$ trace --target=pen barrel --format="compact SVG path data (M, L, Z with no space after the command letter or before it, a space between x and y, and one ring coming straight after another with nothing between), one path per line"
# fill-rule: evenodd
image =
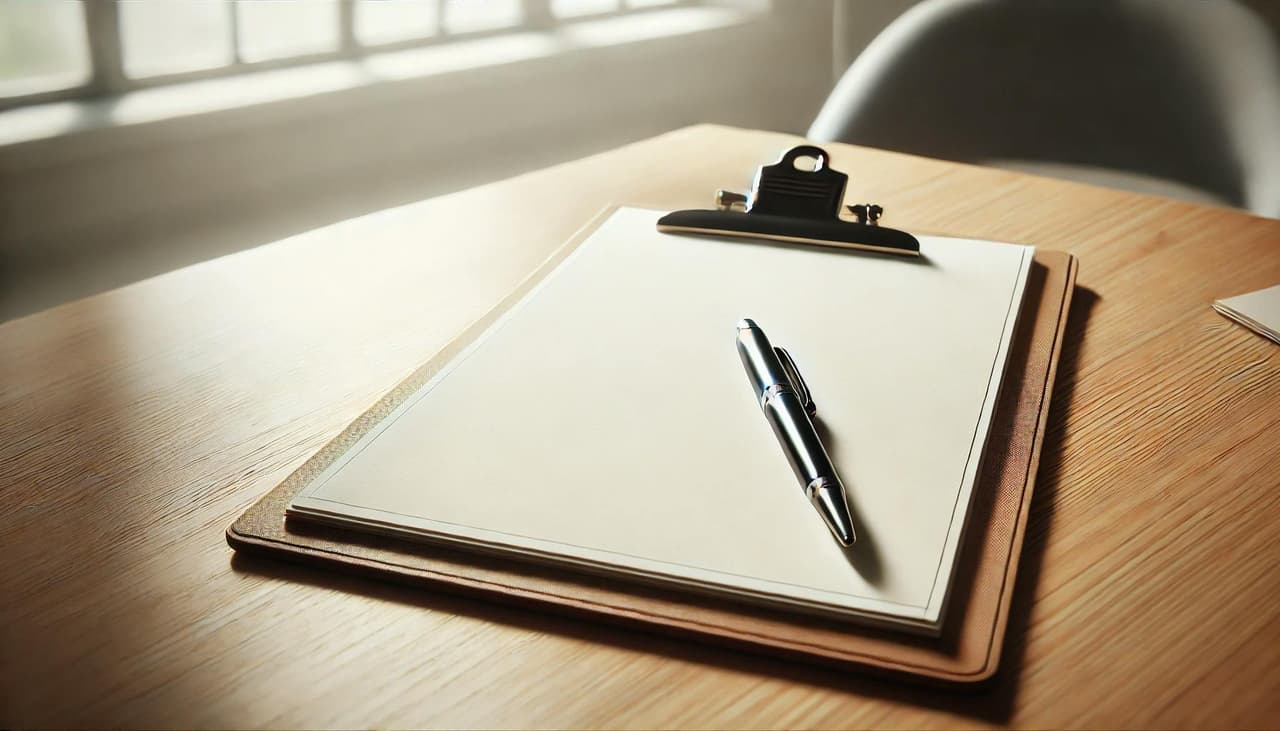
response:
M762 409L803 489L819 478L825 478L838 483L836 472L812 421L806 412L799 396L789 388L785 387L765 396L762 405Z
M737 349L753 389L760 395L775 385L789 383L788 376L773 347L764 333L749 320L744 320L739 326L737 337Z

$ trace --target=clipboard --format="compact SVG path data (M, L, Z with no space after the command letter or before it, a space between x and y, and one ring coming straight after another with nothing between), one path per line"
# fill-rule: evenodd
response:
M435 590L525 606L767 654L845 668L893 674L936 683L974 683L990 677L998 667L1059 353L1077 267L1075 259L1065 253L1037 252L1028 284L1003 390L1000 397L955 580L957 589L940 638L918 637L696 595L607 580L547 567L532 567L435 546L283 520L286 507L295 494L470 343L591 234L611 209L587 226L494 309L406 379L227 529L227 541L237 550L318 565Z

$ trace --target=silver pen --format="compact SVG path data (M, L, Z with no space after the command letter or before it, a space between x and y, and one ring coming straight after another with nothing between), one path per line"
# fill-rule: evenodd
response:
M856 539L844 489L812 421L816 408L807 387L786 350L772 346L763 331L751 319L742 319L737 326L737 348L761 407L805 493L835 537L844 546L851 546Z

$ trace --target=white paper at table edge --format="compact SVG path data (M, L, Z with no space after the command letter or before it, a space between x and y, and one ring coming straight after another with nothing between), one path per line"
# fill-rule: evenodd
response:
M1266 338L1280 345L1280 284L1216 301L1212 304L1215 310L1229 319ZM1259 315L1265 315L1268 319L1262 319Z

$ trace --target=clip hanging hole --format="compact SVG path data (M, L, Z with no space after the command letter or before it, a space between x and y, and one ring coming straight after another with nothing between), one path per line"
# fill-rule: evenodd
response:
M784 156L782 162L797 171L807 173L823 171L827 170L829 161L826 151L819 147L811 145L800 145L789 150Z
M792 159L792 165L795 170L803 172L817 172L825 167L825 160L823 156L804 155L800 155Z

